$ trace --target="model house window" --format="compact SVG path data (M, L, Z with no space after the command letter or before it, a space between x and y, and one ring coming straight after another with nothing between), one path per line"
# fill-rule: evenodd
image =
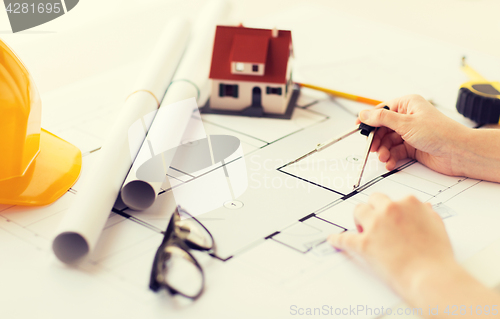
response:
M280 87L275 88L271 87L266 87L266 94L271 94L282 95L282 88Z
M230 96L236 98L238 98L238 86L237 84L233 85L229 84L221 84L223 83L219 84L219 96L221 97Z
M252 67L252 71L254 72L258 72L259 70L259 66L257 64L253 64Z
M238 72L242 72L244 69L244 64L242 63L235 63L235 70Z

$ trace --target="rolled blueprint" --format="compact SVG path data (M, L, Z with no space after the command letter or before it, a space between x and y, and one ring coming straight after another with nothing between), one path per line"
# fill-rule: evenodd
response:
M136 82L135 89L127 99L107 139L99 151L100 155L92 170L86 178L84 185L61 223L53 241L53 250L58 259L67 264L79 262L93 250L103 229L120 190L122 184L143 141L152 119L181 59L187 45L190 27L185 19L176 19L168 24L161 35L141 75ZM143 128L133 139L129 139L128 133L131 125L140 118Z
M157 113L131 169L124 184L121 191L121 197L124 203L130 208L136 210L141 210L151 206L154 202L161 185L165 179L168 169L177 149L181 145L181 140L193 114L199 110L194 97L189 99L166 105L163 102ZM138 121L131 126L129 131L129 135L138 135L134 132L141 129L141 122ZM134 180L130 180L133 175Z
M228 1L222 0L209 1L201 11L203 15L197 22L193 28L193 37L169 87L161 105L167 105L194 97L199 105L204 105L208 98L209 86L208 79L215 33L216 25L225 21L229 11ZM137 175L138 170L144 164L143 160L134 162L122 188L121 199L129 208L136 210L143 210L151 206L155 200L165 177L166 172L172 160L173 152L168 152L169 156L163 156L162 161L163 169L149 170L147 179ZM140 150L137 158L146 159L159 153L151 151L151 143L163 144L170 146L179 144L190 117L179 118L174 129L170 131L171 135L157 133L162 131L161 126L168 125L168 116L157 117L153 122L149 133ZM198 136L199 139L206 136ZM181 124L186 125L181 128Z

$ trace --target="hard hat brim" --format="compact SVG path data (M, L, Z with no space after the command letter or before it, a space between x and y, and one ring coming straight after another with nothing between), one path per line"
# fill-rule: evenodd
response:
M82 163L82 157L81 152L78 148L66 141L47 131L42 128L40 142L40 151L23 176L0 181L0 204L15 205L38 206L51 204L67 192L74 184L77 180L80 174Z

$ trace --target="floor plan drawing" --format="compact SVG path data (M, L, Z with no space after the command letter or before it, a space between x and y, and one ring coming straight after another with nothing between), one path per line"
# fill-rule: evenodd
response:
M226 163L216 165L197 174L187 174L173 167L155 204L145 211L133 211L118 202L111 213L97 248L83 268L104 270L115 284L126 287L145 287L154 254L176 203L173 190L191 185L205 186L207 179L220 172L229 171L243 162L248 179L248 186L241 196L223 198L214 210L198 217L213 234L218 246L214 258L225 263L243 262L251 256L265 256L277 253L297 261L273 277L273 281L288 285L312 274L312 270L345 262L345 258L324 241L329 234L355 230L352 212L357 204L367 201L372 192L383 192L396 200L412 194L422 201L430 202L443 219L450 220L462 214L450 203L460 194L484 182L458 177L443 176L413 161L400 162L397 169L388 172L372 153L361 187L353 191L348 178L357 174L360 159L366 143L365 137L357 134L296 165L284 167L286 163L309 150L317 143L328 139L340 131L353 126L354 116L330 100L299 100L292 120L246 118L202 115L203 124L207 134L230 135L239 138L243 152ZM99 143L85 148L82 178L57 204L41 209L7 206L0 206L0 229L14 236L37 249L48 252L53 233L78 191L88 169L99 155ZM266 273L272 274L281 262L256 265L260 277ZM74 139L77 133L69 132L68 136ZM80 145L90 145L84 138ZM253 260L247 267L258 262ZM111 107L107 112L114 114ZM29 213L36 209L37 214Z
M500 184L463 177L442 175L412 160L401 161L394 170L388 171L375 154L370 154L360 187L353 189L366 146L366 138L358 133L299 162L287 164L314 149L317 145L353 128L359 111L371 106L302 88L291 119L256 118L202 113L199 117L208 136L229 136L240 143L234 152L200 169L187 170L183 161L173 162L154 204L143 211L132 210L117 199L94 250L82 263L68 266L58 261L53 252L52 242L59 225L83 191L83 186L102 153L100 149L106 140L151 51L162 26L170 17L179 16L178 10L152 10L152 4L145 3L140 10L112 11L123 16L119 21L103 10L90 27L86 18L80 30L58 29L61 25L19 35L4 33L1 40L12 38L12 46L23 60L37 83L43 106L42 127L75 145L82 151L83 165L80 179L54 204L43 207L0 206L0 281L2 285L2 318L29 318L48 313L54 318L142 318L290 318L291 304L303 308L329 306L341 308L359 304L374 308L395 306L402 301L388 285L356 258L331 246L326 239L331 234L357 231L353 213L357 205L367 202L372 194L378 192L398 201L410 195L430 204L442 219L458 262L466 262L500 240L498 199ZM459 66L463 55L488 78L494 78L500 62L483 52L474 51L468 46L457 46L378 21L317 4L298 4L283 8L274 3L263 15L259 6L238 4L233 16L248 27L292 29L294 50L293 81L385 101L406 94L419 94L432 101L437 110L469 127L477 125L455 111L457 89L467 80ZM196 302L170 295L166 290L154 294L148 287L155 254L164 237L166 228L177 203L195 216L214 236L215 250L210 252L190 251L200 264L205 276L205 292ZM179 3L193 21L198 18L189 1ZM197 142L183 136L181 147L189 148ZM327 40L319 30L330 32L336 41ZM487 253L481 265L496 261ZM130 1L115 1L130 7ZM247 20L245 8L252 9ZM373 319L373 315L355 317ZM482 266L470 271L482 271Z

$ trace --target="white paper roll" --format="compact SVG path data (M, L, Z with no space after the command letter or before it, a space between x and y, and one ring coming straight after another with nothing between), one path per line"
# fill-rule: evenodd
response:
M135 89L128 98L107 139L99 152L100 156L86 180L84 185L60 225L53 243L53 250L58 259L65 263L75 263L81 260L93 250L102 231L125 178L145 136L159 103L170 82L187 45L190 27L185 19L177 19L172 21L166 26L155 47L142 74L136 83ZM129 140L128 132L132 124L143 117L143 128L133 140Z
M229 12L229 3L225 0L215 0L207 3L201 11L202 15L193 28L193 37L179 66L162 102L162 107L174 103L194 97L199 105L204 105L208 98L209 86L208 79L216 27L226 19ZM136 210L143 210L151 206L155 200L165 177L165 173L171 163L172 157L168 155L162 159L165 169L158 169L155 174L151 171L150 179L144 179L137 175L137 171L145 161L135 161L125 181L121 194L122 201L130 208ZM138 158L144 159L160 153L152 153L148 144L153 141L173 147L178 146L188 124L188 118L179 117L171 134L155 135L148 136L139 152ZM152 127L166 125L169 120L167 115L157 122L156 117ZM205 137L203 131L203 136L199 136L200 139Z
M167 173L168 169L187 127L194 113L199 110L194 97L189 99L167 105L163 102L156 115L152 124L121 190L121 196L123 203L133 210L142 210L151 206L154 202Z
M225 0L215 0L207 3L205 7L201 9L202 15L193 27L193 36L171 84L165 97L165 102L170 103L177 102L191 97L195 97L199 106L203 106L208 98L209 92L209 77L216 26L226 21L229 11L229 3Z

